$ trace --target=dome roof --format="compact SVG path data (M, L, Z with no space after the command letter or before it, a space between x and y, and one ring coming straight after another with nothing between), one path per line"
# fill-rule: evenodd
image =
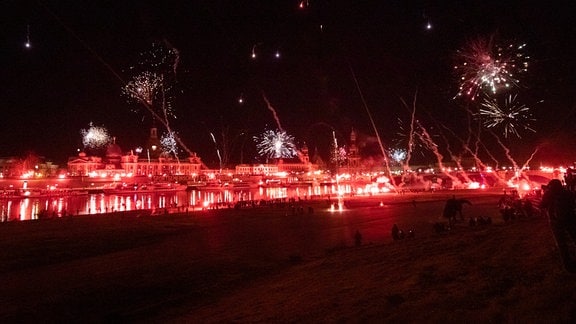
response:
M106 152L106 156L109 157L121 157L122 155L122 150L121 148L118 144L112 143L108 145Z

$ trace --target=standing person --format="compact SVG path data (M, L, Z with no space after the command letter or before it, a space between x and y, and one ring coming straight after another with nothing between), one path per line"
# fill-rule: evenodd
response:
M572 247L576 242L576 214L575 210L576 206L575 197L573 193L562 186L562 183L557 179L552 179L549 183L543 196L540 207L545 210L548 216L550 225L564 265L565 269L572 273L576 273L576 257Z
M392 236L393 240L400 240L401 238L401 233L402 233L399 229L397 225L398 224L394 224L391 231Z
M456 199L455 206L456 214L458 214L459 215L461 220L463 221L464 219L463 212L462 212L464 204L471 205L473 204L468 200L466 199Z
M362 236L358 229L355 234L355 246L361 246L362 244Z
M455 197L454 195L453 197L447 200L445 204L445 206L443 210L443 217L447 219L448 219L448 223L449 229L452 229L454 223L456 219L456 215L458 210L458 202Z

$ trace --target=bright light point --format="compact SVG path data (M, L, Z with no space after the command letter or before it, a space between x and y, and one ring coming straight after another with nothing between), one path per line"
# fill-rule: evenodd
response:
M480 184L477 182L471 182L470 184L469 182L468 189L478 189L480 188Z
M252 53L251 56L252 59L255 59L256 58L256 54L254 53Z
M276 52L275 55L276 58L280 58L280 53L278 52Z
M428 22L426 26L427 31L428 30L431 30L432 28L432 26L430 22Z
M24 46L27 48L30 48L31 46L32 45L28 42L26 42Z

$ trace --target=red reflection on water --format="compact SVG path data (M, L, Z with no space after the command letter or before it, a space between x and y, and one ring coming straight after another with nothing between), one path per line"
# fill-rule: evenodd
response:
M116 195L95 194L16 198L0 198L0 221L28 220L78 215L99 214L104 213L145 209L157 212L185 210L185 208L197 209L218 207L223 208L231 207L238 201L254 201L293 198L304 200L314 196L334 196L337 190L335 186L327 185L317 186L289 187L264 187L240 189L198 190L173 192L139 193ZM341 187L339 191L350 192L349 188Z

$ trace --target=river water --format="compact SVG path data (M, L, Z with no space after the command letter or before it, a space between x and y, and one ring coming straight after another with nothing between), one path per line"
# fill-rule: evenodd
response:
M336 194L336 187L332 185L311 185L307 186L238 188L198 189L184 191L145 193L113 194L84 194L19 198L0 198L0 222L19 220L32 220L42 218L52 218L79 215L84 215L123 211L150 210L154 213L172 212L210 208L225 208L233 205L238 202L284 199L307 199L315 197L325 197ZM349 185L340 186L341 192L350 193L352 189Z

